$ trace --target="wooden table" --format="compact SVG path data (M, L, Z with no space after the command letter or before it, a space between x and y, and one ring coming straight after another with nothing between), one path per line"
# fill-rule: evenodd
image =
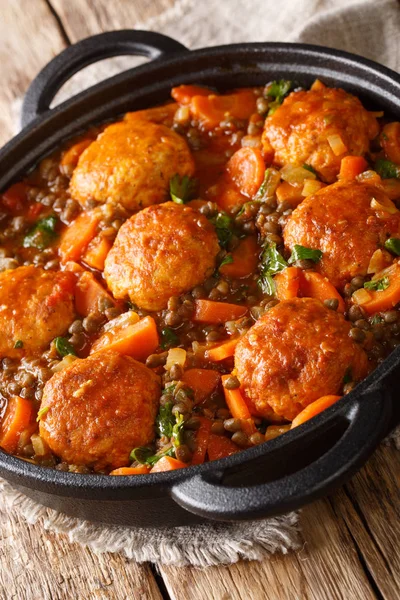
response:
M117 555L109 554L98 556L75 544L70 544L65 536L57 536L27 524L15 514L0 514L0 596L2 600L56 600L70 598L77 600L135 599L224 600L293 599L300 600L368 600L373 598L394 600L400 597L400 510L399 502L400 452L383 444L358 475L331 497L314 503L303 510L301 520L304 533L304 545L301 551L284 556L278 555L262 562L243 562L227 567L215 567L203 570L135 564ZM0 90L0 143L6 142L15 132L15 100L23 94L32 78L47 61L69 44L87 36L107 30L131 27L169 6L173 0L20 0L1 0L0 55L2 67L2 84Z

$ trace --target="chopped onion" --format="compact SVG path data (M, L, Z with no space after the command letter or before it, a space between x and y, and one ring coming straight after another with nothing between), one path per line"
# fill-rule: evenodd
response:
M174 122L181 124L187 123L189 121L190 117L190 110L189 106L180 106L176 111L174 117Z
M357 304L361 305L366 303L370 301L371 297L371 295L368 290L364 288L360 288L353 293L352 298Z
M381 178L376 171L371 170L367 170L356 176L357 181L369 183L370 184L374 184L378 185L382 184L382 180Z
M186 350L179 348L171 348L168 352L165 368L167 370L171 369L174 364L178 364L179 366L184 367L186 360Z
M335 134L328 136L327 140L333 152L336 156L339 156L344 153L348 150L341 137L339 134Z
M314 180L316 179L316 174L302 167L298 167L291 165L286 165L281 169L280 174L281 178L285 181L290 184L300 184L309 179Z
M64 369L72 364L78 357L75 356L70 354L70 355L65 356L60 362L51 368L52 372L54 373L62 371Z
M321 182L316 180L309 179L305 181L302 191L302 196L306 197L311 195L315 193L325 186L325 184Z
M368 274L373 274L377 273L381 271L388 266L389 266L392 261L392 258L389 253L381 249L377 249L373 254L370 260L367 271Z
M389 214L395 214L399 211L396 207L390 200L384 204L379 203L374 197L371 201L370 205L373 209L385 212Z
M31 442L36 456L42 457L49 453L49 449L47 445L41 437L41 436L37 434L33 434L31 437Z
M117 328L120 329L136 324L140 319L138 314L133 311L128 311L124 313L106 323L103 328L103 333Z

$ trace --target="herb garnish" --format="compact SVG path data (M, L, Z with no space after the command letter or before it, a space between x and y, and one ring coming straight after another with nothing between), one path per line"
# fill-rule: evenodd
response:
M400 256L400 239L398 238L389 238L384 244L386 249L393 254Z
M169 437L171 441L172 445L164 451L155 454L151 448L145 447L139 447L132 450L129 458L134 461L152 466L164 456L168 456L175 457L175 449L183 443L183 430L184 420L183 415L179 414L176 416L172 413L173 403L170 402L160 407L156 420L156 428L159 435Z
M218 214L210 219L210 221L215 227L216 232L218 237L219 243L222 248L226 248L232 238L233 234L233 222L231 218L227 214L223 212L219 212Z
M383 179L394 178L400 179L400 167L394 163L388 160L382 159L378 159L375 163L374 167L376 172L380 175Z
M49 411L50 407L49 406L45 406L38 410L36 421L39 422L45 414Z
M269 99L272 99L272 102L270 102L269 107L268 116L272 115L281 104L289 92L292 86L292 82L288 80L277 80L279 81L274 81L269 84L266 94Z
M193 199L196 195L198 187L198 180L195 178L191 178L187 175L185 175L181 178L179 174L175 174L170 180L170 194L171 198L175 203L180 204L184 204L188 202Z
M23 248L33 247L42 250L49 246L54 240L56 237L57 216L48 216L38 221L28 234L24 237L23 244Z
M14 345L15 350L16 349L20 349L23 348L23 341L21 340L17 340Z
M223 266L228 264L232 264L234 261L232 254L226 254L222 260L218 268L219 269Z
M303 166L303 168L307 170L317 176L318 176L318 174L316 170L310 165L306 163L304 163Z
M176 334L171 328L167 327L166 327L161 330L161 343L160 345L163 350L165 350L171 347L173 347L179 344L179 338Z
M64 356L71 355L76 356L76 353L74 348L72 345L66 338L62 337L56 337L54 340L56 350L61 357L66 357Z
M385 276L385 277L376 280L372 280L364 284L364 288L374 291L383 291L387 289L389 287L390 283L389 277Z
M295 262L299 260L310 260L314 262L314 263L318 263L321 259L323 254L321 250L304 247L305 246L295 244L293 248L292 253L288 261L289 264L293 264Z
M263 292L264 294L273 295L275 291L275 286L272 277L287 267L287 263L277 249L275 243L272 243L264 248L261 258L260 276L258 280L258 284Z

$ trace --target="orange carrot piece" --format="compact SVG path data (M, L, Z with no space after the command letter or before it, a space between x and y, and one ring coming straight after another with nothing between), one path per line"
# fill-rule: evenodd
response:
M92 346L90 354L105 350L114 350L122 354L131 356L139 361L143 361L151 354L155 351L159 344L159 340L156 323L152 317L147 316L137 322L117 331L110 330L101 335Z
M247 311L247 307L239 305L221 302L206 300L195 300L195 310L193 318L193 321L197 322L214 323L216 324L238 319L246 314Z
M189 105L195 96L208 96L214 93L208 88L200 86L194 85L181 85L173 88L172 87L171 94L172 97L177 103L185 105Z
M249 118L256 110L256 98L252 90L242 90L229 95L217 95L213 94L206 96L197 95L193 97L190 104L190 108L192 115L200 124L205 129L214 129L225 119L231 117L244 120Z
M17 450L19 438L21 434L29 425L33 412L32 407L32 403L28 400L19 396L12 396L9 401L3 418L0 427L0 447L7 452L13 453Z
M242 421L243 430L249 435L250 435L256 431L255 425L246 402L239 388L233 389L228 389L223 387L225 399L227 405L233 417ZM225 381L230 378L230 375L223 375L221 378L224 387Z
M192 457L191 465L196 465L204 463L208 446L211 431L212 421L204 417L200 417L200 426L196 434L196 447Z
M217 183L214 189L215 191L213 194L212 201L217 203L221 209L228 213L232 212L232 209L237 206L241 206L249 200L246 196L242 195L235 185L229 178L228 174L226 172Z
M380 142L383 149L388 159L396 164L400 165L400 122L393 122L384 126L380 137Z
M269 441L285 433L289 430L290 430L291 426L290 424L286 425L271 425L267 427L265 435L265 441Z
M293 207L298 206L304 199L302 192L303 188L303 184L298 185L294 185L287 183L289 182L284 181L277 186L276 193L278 203L287 202Z
M206 358L215 362L221 361L234 355L235 349L238 342L240 338L232 339L219 345L212 348L206 352Z
M335 403L340 400L341 396L333 395L326 395L316 400L310 404L299 413L292 422L291 428L297 427L322 412L329 407Z
M256 148L246 147L242 147L234 153L228 162L226 169L231 179L235 184L240 193L250 198L254 197L263 182L265 174L265 165L261 151Z
M194 394L195 404L200 403L207 399L214 391L220 382L220 372L210 369L191 368L185 371L182 377L183 382L190 388L193 390Z
M62 261L62 262L73 261L78 261L81 257L82 254L96 234L98 225L100 218L92 213L83 212L74 220L61 236L59 251Z
M274 277L274 281L276 289L276 295L279 300L287 300L298 297L302 275L302 270L297 267L287 267Z
M124 476L135 475L146 474L150 472L150 468L148 466L144 465L139 465L141 466L133 467L123 467L115 469L109 473L111 474L109 475L120 476Z
M360 156L347 156L342 158L340 166L339 179L355 179L357 175L359 175L368 169L368 164L364 157Z
M240 279L251 275L256 269L259 260L260 250L256 236L248 236L239 242L238 246L231 253L233 261L234 262L223 265L219 270L221 274L230 278Z
M329 299L337 299L339 303L337 311L344 313L345 311L345 304L343 298L336 289L329 281L327 278L316 272L307 270L302 273L300 285L300 296L314 298L318 299L322 302Z
M164 456L154 465L150 472L151 473L155 473L162 472L171 471L187 467L187 464L172 457Z
M2 194L1 198L3 206L13 214L15 214L23 210L25 202L27 201L27 194L30 187L26 184L21 182L12 185Z
M83 256L82 259L88 266L96 269L101 271L105 269L104 268L105 260L112 246L111 241L105 237L97 236L90 242L88 246L86 251Z
M84 139L74 144L63 153L60 163L62 167L67 167L74 168L77 166L79 159L84 150L95 140L91 139Z
M207 452L208 457L210 461L221 459L231 455L239 451L239 448L228 438L222 435L210 434L208 443Z
M379 280L387 277L390 285L384 290L366 290L368 289L357 290L353 295L353 300L360 305L368 314L372 314L388 310L395 306L400 300L400 263L396 262L373 276L372 280Z
M82 316L87 316L92 312L98 311L99 301L102 298L106 298L115 304L113 298L95 278L91 272L84 271L77 282L75 292L75 307L78 314Z

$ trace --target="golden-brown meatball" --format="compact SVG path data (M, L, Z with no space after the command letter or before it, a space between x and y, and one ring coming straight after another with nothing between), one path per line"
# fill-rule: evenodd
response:
M235 365L238 377L243 387L253 414L269 417L271 407L276 414L291 421L306 406L321 396L341 393L344 375L351 373L352 380L357 381L365 377L368 372L368 361L364 350L349 338L350 325L342 315L327 308L319 301L311 298L298 298L283 301L271 309L253 325L238 343L235 353Z
M84 359L77 359L68 367L54 375L45 386L41 406L40 435L46 441L53 453L68 463L91 467L96 471L116 468L128 465L130 452L135 447L148 445L154 438L154 424L159 404L160 388L159 377L147 367L128 356L124 356L114 351L102 351Z
M120 299L128 298L136 305L147 310L160 310L166 307L168 299L172 296L178 296L200 284L215 271L216 256L220 250L216 233L212 224L197 211L189 207L169 202L142 210L123 224L119 231L113 246L106 259L104 272L107 283L115 298Z
M74 318L74 311L73 298L75 283L75 276L70 272L52 272L33 266L25 266L12 270L8 270L0 273L0 357L17 357L33 355L45 350L54 338L63 334L68 328Z
M359 99L341 89L328 88L320 84L317 89L294 92L289 95L275 113L266 119L263 134L264 148L269 152L271 145L274 151L274 162L281 167L287 164L301 166L306 163L314 168L326 182L333 182L339 173L341 158L347 154L356 155L364 155L368 151L369 141L377 135L379 130L376 118L363 107ZM335 154L328 140L332 136L339 136L344 146L343 153Z
M132 119L110 125L104 131L82 154L71 178L70 189L71 196L85 206L90 199L101 203L110 202L114 204L119 203L131 212L167 200L170 179L176 174L192 176L194 169L194 163L188 145L182 137L162 124L156 124L140 119Z
M340 289L353 277L357 275L366 276L370 260L374 252L384 245L385 239L400 236L400 213L382 190L375 186L355 181L351 182L341 182L325 187L315 194L305 199L293 212L288 219L283 234L286 249L291 250L295 244L322 251L322 258L315 267L320 273L328 278L332 284ZM393 214L375 207L380 205L388 208Z

